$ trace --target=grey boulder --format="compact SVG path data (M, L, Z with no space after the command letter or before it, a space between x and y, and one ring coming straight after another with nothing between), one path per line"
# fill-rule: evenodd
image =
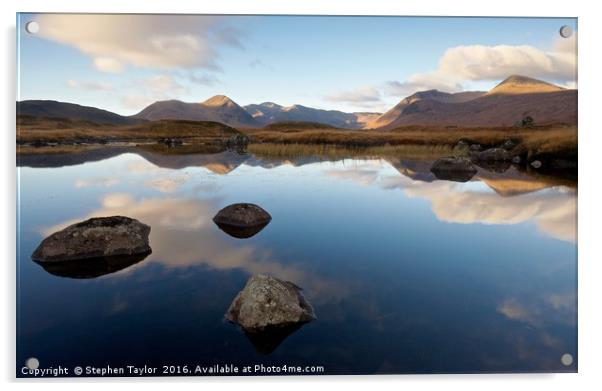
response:
M236 203L228 206L220 210L213 219L220 229L232 236L238 238L248 238L255 235L265 227L272 219L269 213L257 205L248 203Z
M120 216L91 218L85 221L74 224L45 238L32 254L32 259L41 264L46 263L85 260L113 257L149 254L151 250L148 237L151 228L135 219Z
M263 274L258 274L251 277L247 282L243 290L238 293L231 304L225 315L225 319L233 323L239 324L245 332L257 333L269 331L275 329L301 325L316 319L313 308L301 293L301 288L291 282L282 280Z

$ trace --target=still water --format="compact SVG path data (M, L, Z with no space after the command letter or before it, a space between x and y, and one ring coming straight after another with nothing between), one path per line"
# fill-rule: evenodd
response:
M530 176L512 168L500 174L482 170L468 183L437 180L429 171L430 162L380 158L325 161L308 158L277 160L228 152L204 155L163 155L128 151L82 157L56 155L19 160L17 376L25 359L36 356L43 366L166 365L280 365L323 366L326 374L577 371L576 186ZM69 278L51 274L29 258L42 238L73 223L93 216L129 215L151 226L151 256L117 272L91 278ZM256 347L237 326L223 321L223 314L251 274L266 273L298 284L314 307L318 319L296 330L269 354ZM272 215L273 221L258 234L248 239L231 238L210 220L222 207L239 202L257 203ZM560 362L565 353L574 357L570 366Z

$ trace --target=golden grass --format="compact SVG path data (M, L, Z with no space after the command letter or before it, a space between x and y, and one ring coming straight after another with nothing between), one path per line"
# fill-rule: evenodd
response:
M326 159L339 159L352 158L359 159L382 158L398 158L402 156L409 159L424 160L430 160L449 155L453 153L453 147L445 145L388 145L369 147L353 147L330 144L264 143L253 143L248 146L248 151L253 154L263 158L274 159L292 159L302 157L312 157Z
M509 139L518 143L517 152L525 152L533 155L550 154L577 159L577 128L573 126L551 126L528 128L471 128L408 126L387 131L369 130L343 130L319 124L295 122L272 124L262 129L243 129L251 140L250 150L275 156L298 156L310 154L329 157L363 154L407 156L433 156L447 154L461 140L481 144L486 147L496 146ZM126 126L100 125L85 121L51 118L38 118L19 116L17 123L17 143L40 141L61 143L79 141L104 142L126 141L139 142L154 142L163 138L179 138L190 144L210 144L237 134L238 130L216 122L173 120L164 120ZM165 148L165 153L179 153Z
M326 130L272 131L263 129L255 130L245 130L253 143L313 144L336 145L350 147L366 147L412 145L414 149L419 145L439 145L452 146L463 140L488 146L493 146L502 143L506 140L511 139L519 143L521 148L538 153L552 153L577 149L577 127L557 127L549 126L534 128L442 128L414 127L400 128L389 131L370 131L330 129Z

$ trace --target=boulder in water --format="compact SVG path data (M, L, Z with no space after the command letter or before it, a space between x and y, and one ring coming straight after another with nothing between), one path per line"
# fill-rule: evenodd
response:
M313 308L301 293L301 288L291 282L282 280L263 274L258 274L251 277L247 282L243 290L238 293L231 304L225 315L225 319L233 323L239 324L245 331L250 333L269 332L274 329L287 328L298 326L316 319Z
M213 219L220 229L232 236L238 238L248 238L255 235L265 227L271 220L271 215L258 205L247 203L236 203L228 206L219 211Z
M151 228L135 219L121 216L114 216L110 217L103 217L91 218L85 221L71 225L64 229L54 233L42 241L32 255L32 259L41 264L55 262L80 261L120 256L148 255L151 251L148 238Z

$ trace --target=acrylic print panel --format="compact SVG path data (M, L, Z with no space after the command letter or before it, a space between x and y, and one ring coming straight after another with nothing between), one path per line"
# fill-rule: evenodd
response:
M573 18L502 18L46 14L18 13L17 165L18 169L17 377L396 374L453 373L577 372L577 20Z

